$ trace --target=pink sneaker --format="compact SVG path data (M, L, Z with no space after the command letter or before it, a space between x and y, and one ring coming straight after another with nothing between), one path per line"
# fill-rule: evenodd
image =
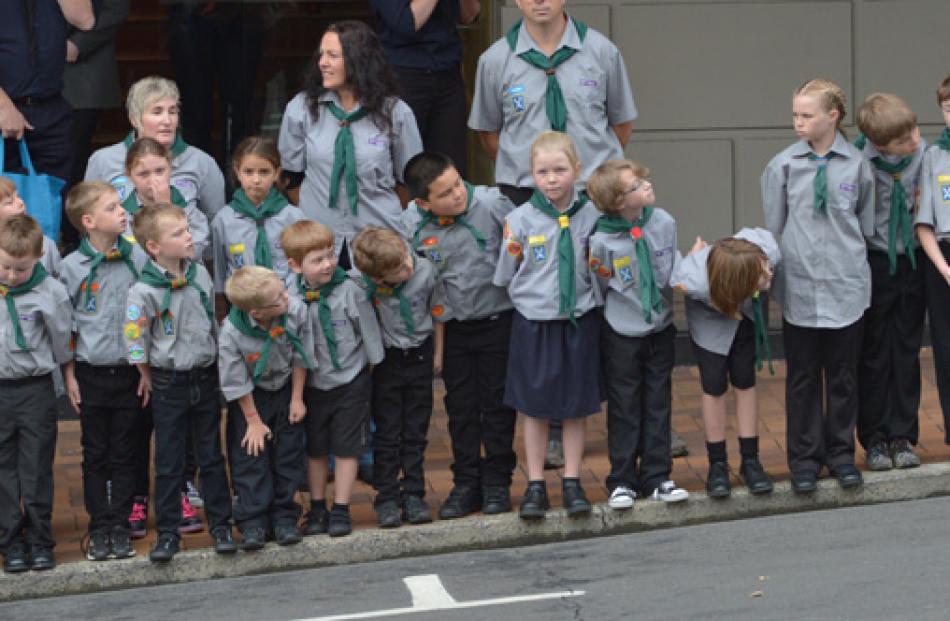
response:
M143 496L135 496L130 514L128 518L130 537L134 539L144 538L147 534L148 497Z
M188 533L199 532L205 529L203 524L198 516L196 511L189 501L186 494L182 494L181 499L182 517L178 529L178 533Z

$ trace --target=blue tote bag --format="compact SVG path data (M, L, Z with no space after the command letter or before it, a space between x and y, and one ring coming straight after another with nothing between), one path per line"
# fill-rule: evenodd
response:
M28 174L23 174L3 171L2 174L12 180L17 187L18 193L25 203L27 212L39 222L45 235L54 240L59 240L62 214L62 191L67 182L57 177L45 174L37 174L30 157L25 139L20 139L18 143L21 162ZM4 149L0 147L0 170L4 169Z

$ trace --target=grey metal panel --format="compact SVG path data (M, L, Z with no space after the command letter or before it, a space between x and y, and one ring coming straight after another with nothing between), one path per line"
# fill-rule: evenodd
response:
M736 141L736 186L737 190L736 219L736 229L748 226L764 226L764 217L762 206L760 183L761 174L769 160L787 146L796 141L796 135L789 129L785 131L768 132L768 135L752 136L744 136Z

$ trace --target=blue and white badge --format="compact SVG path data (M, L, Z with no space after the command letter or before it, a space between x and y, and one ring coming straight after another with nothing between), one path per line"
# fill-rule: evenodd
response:
M633 282L634 279L631 267L629 265L618 268L617 273L618 277L625 286Z
M165 336L172 336L175 334L174 325L174 320L170 312L166 317L162 318L162 323L163 331Z
M512 112L515 114L523 114L527 109L524 93L525 93L525 89L524 85L518 84L519 85L514 85L507 89L507 95L511 97L512 105Z
M141 311L138 306L133 304L128 306L127 309L126 316L128 320L134 322L138 320L141 315Z
M85 311L88 313L97 313L97 296L94 292L89 298L85 306Z
M547 258L546 246L542 245L534 245L529 248L531 248L532 256L535 263L539 263L544 262Z
M946 203L950 201L950 175L938 175L938 180L937 178L940 193L942 197L942 201Z

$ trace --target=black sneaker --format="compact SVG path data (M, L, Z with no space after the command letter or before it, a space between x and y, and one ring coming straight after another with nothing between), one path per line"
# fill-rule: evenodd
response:
M303 536L311 536L326 533L328 528L328 513L325 501L320 500L315 503L312 501L310 510L305 517L303 531Z
M550 506L546 489L546 483L543 481L529 481L528 485L524 494L521 506L519 512L519 517L523 519L543 519L546 515L546 511Z
M476 486L454 486L448 496L439 509L439 519L453 519L463 517L480 510L482 507L482 501L480 490Z
M295 524L279 524L274 527L274 537L277 544L281 546L287 546L300 543L302 540L300 533Z
M334 506L329 513L328 526L327 531L330 537L339 537L349 535L352 531L352 523L348 507Z
M758 495L771 493L774 489L774 485L771 479L764 469L758 459L747 459L742 461L740 468L740 475L745 482L750 493L754 495Z
M44 571L53 569L56 565L55 558L51 547L33 547L31 550L31 563L30 568L34 571Z
M791 486L793 491L797 494L807 494L814 493L817 489L817 473L810 471L793 471L791 474Z
M563 505L569 517L585 515L589 514L592 510L592 506L587 498L579 480L565 478L562 482L562 491Z
M215 552L219 554L232 554L236 552L238 547L234 539L230 525L225 524L217 526L212 529L211 534L213 539Z
M91 561L103 561L108 559L111 551L110 547L110 537L108 532L104 530L97 530L90 533L88 537L88 542L85 557Z
M402 519L407 522L414 525L423 524L432 522L431 510L422 497L412 494L408 494L403 498L402 507Z
M401 526L402 522L399 505L395 500L388 500L376 505L375 510L377 517L378 525L382 528L395 528Z
M166 532L159 534L158 539L155 545L149 553L149 560L158 563L165 563L170 561L179 550L179 540L176 534Z
M731 485L729 477L729 472L728 463L723 461L715 461L710 464L707 475L706 488L707 493L710 498L728 498L731 494Z
M841 488L846 489L856 488L863 484L863 478L859 470L852 464L843 464L831 468L832 475L836 477Z
M131 539L129 531L121 526L115 526L110 533L110 542L112 553L112 558L121 559L134 557L136 553L131 543Z
M266 533L264 527L252 526L243 530L240 548L245 551L254 551L262 549L265 545L266 539Z
M483 502L482 505L482 513L488 515L500 514L510 512L512 508L510 497L509 487L503 486L485 486L482 491Z
M4 555L4 563L3 568L5 573L19 573L24 572L30 569L30 565L26 546L24 542L20 541L14 541L8 545Z

